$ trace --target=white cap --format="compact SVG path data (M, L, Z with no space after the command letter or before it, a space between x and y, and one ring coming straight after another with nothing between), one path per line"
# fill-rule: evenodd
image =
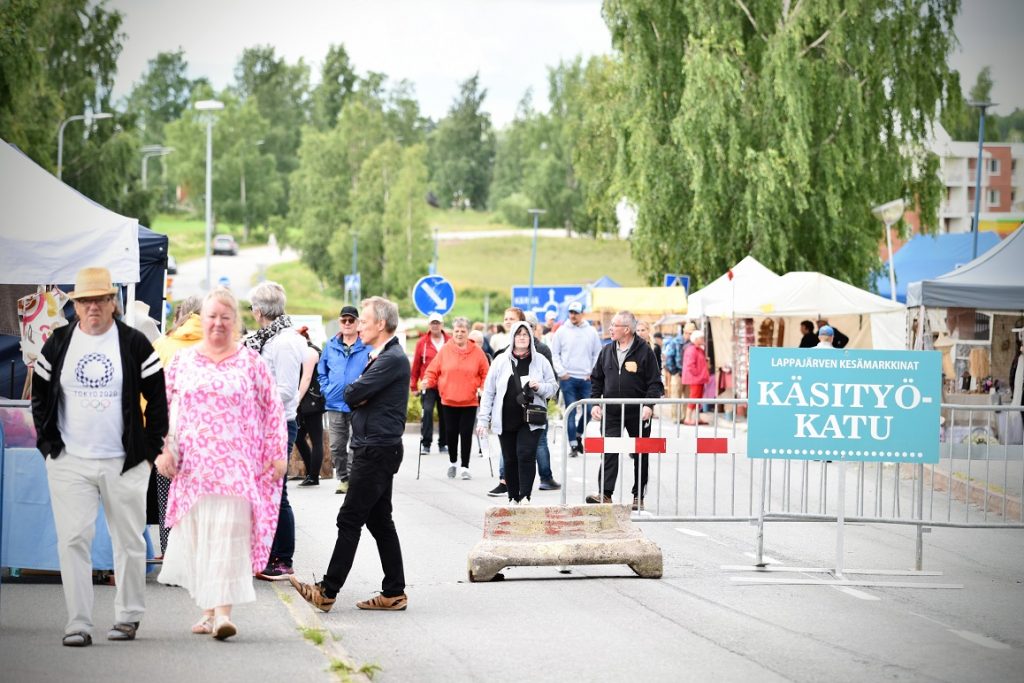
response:
M428 322L444 322L444 319L442 315L436 312L431 312L428 317Z

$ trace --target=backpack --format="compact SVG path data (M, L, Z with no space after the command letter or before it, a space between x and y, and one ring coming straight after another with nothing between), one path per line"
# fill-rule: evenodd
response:
M298 407L298 413L303 415L324 413L326 408L325 399L322 394L319 382L318 373L314 367L314 369L311 380L306 393L302 398ZM307 341L308 346L317 351L318 355L321 353L319 348Z
M679 336L674 336L665 341L663 349L664 369L673 375L680 374L682 370L680 349L681 345Z

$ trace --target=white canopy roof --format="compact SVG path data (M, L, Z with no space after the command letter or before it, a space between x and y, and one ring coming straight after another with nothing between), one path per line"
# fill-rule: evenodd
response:
M138 219L124 217L95 203L63 183L4 141L0 139L0 207L0 284L25 284L36 285L72 283L81 267L100 266L110 269L114 283L136 283L140 280Z
M732 317L733 311L745 310L758 305L764 292L772 287L781 278L749 254L731 269L731 279L728 272L689 297L687 318L712 317Z
M813 318L857 314L864 314L905 311L904 305L889 300L817 272L790 272L778 278L772 286L764 290L756 299L755 305L743 309L737 308L736 315L744 317L759 317L764 316L781 317L798 316Z

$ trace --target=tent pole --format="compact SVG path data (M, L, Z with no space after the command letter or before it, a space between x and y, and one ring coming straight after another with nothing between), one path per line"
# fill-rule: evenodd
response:
M131 283L127 285L127 292L125 308L125 318L128 325L134 328L136 321L136 313L134 305L135 299L135 283Z

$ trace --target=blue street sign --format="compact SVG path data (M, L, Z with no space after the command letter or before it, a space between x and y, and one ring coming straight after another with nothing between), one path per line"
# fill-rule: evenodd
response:
M666 273L664 279L664 286L667 287L679 286L683 287L687 294L689 293L689 285L690 279L689 275Z
M353 290L361 288L361 278L359 272L354 274L346 274L344 277L344 290Z
M748 457L802 460L867 461L910 463L938 463L942 369L939 351L873 351L846 349L791 349L758 347L750 349L748 439Z
M544 321L546 313L550 310L560 314L560 306L571 300L582 297L585 288L581 285L534 285L532 299L530 295L530 286L525 286L513 286L511 294L512 301L511 305L520 308L525 312L533 311L540 321Z
M412 295L414 305L421 314L426 315L434 312L445 316L453 308L455 301L455 295L453 287L445 278L439 275L429 275L419 279L413 288Z

